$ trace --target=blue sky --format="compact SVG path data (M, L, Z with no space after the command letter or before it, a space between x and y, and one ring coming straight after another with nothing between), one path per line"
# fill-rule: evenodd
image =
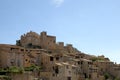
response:
M120 58L119 60L120 54L120 4L120 0L0 0L0 44L6 43L7 44L15 44L16 40L23 34L31 30L36 32L39 33L42 31L47 31L47 33L51 35L55 35L57 37L57 41L62 41L66 43L72 43L74 47L85 53L95 55L105 55L105 56L110 58L111 60L115 62L120 63Z

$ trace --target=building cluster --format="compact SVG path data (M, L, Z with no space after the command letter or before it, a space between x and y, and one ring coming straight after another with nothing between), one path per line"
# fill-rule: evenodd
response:
M12 80L109 80L120 80L120 65L113 62L109 60L110 59L103 56L96 56L90 55L83 53L72 46L72 44L70 44L64 45L64 42L60 42L56 43L56 37L54 36L50 36L45 32L41 32L40 35L34 32L31 31L21 36L20 40L18 40L16 41L16 45L2 44L0 44L0 71L0 75L4 75L10 77L11 79ZM37 67L41 67L41 69L39 70L35 69L31 70L24 70L24 72L20 73L9 72L5 72L1 70L2 69L6 70L7 69L13 66L16 67L26 69L24 68L29 68L33 65ZM7 80L1 77L3 76L0 76L0 80Z

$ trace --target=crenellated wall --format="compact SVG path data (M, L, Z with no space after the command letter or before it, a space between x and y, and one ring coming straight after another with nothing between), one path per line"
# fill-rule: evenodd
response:
M56 47L56 37L55 36L51 36L47 35L47 33L43 31L43 32L40 33L40 35L34 32L31 31L21 36L20 40L18 40L16 44L19 46L30 48L37 48L50 49L55 49Z

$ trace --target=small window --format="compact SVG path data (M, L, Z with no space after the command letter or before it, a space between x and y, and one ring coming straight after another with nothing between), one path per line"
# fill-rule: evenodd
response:
M55 40L52 42L55 43Z
M48 53L52 53L52 51L48 51Z
M75 56L75 58L79 58L79 56Z
M55 73L58 74L59 72L58 66L55 66Z
M28 61L28 59L25 59L25 61Z
M10 48L11 52L13 49L14 48Z
M83 64L83 61L81 61L81 64Z
M89 73L89 78L91 78L91 75Z
M78 61L78 64L80 64L80 61Z
M41 65L43 65L43 62L41 62Z
M21 51L24 51L24 49L21 49Z
M66 68L69 69L69 66L67 64Z
M68 77L67 80L71 80L71 77Z
M59 57L56 57L57 62L59 59Z
M53 74L53 78L55 75L56 74Z
M86 73L84 73L85 78L88 78Z
M53 57L50 57L50 61L53 61Z

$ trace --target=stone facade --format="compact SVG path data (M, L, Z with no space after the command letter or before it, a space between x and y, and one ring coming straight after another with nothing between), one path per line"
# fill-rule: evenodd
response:
M106 59L103 55L101 56L94 56L83 53L72 46L72 44L68 44L64 46L64 42L60 42L56 43L56 37L54 36L47 35L47 33L45 32L41 32L40 35L34 32L31 31L21 36L20 40L17 40L17 41L16 45L2 44L0 44L0 70L3 69L5 70L8 69L13 66L20 68L23 68L24 71L27 68L31 68L32 65L32 68L34 64L37 68L34 69L29 71L25 71L22 73L11 73L10 75L6 75L12 78L12 80L88 80L86 79L93 80L106 80L105 74L106 75L107 73L107 78L113 80L117 78L119 80L120 80L120 65L116 64L112 62L107 58ZM39 67L43 67L42 68L41 70L35 70ZM5 73L6 72L2 71L1 70L0 75ZM5 80L4 79L0 77L1 80Z
M54 36L50 36L46 34L48 33L44 32L40 32L42 33L40 35L34 32L31 31L26 34L22 35L20 40L19 41L18 39L16 44L20 46L26 47L37 48L50 49L55 49L56 45L56 37Z
M24 60L23 62L24 57L23 59L24 52L21 51L24 49L18 46L12 45L1 44L0 47L1 51L0 49L0 56L1 54L0 59L1 65L0 66L3 67L16 66L20 67L23 66L24 62L23 64Z

